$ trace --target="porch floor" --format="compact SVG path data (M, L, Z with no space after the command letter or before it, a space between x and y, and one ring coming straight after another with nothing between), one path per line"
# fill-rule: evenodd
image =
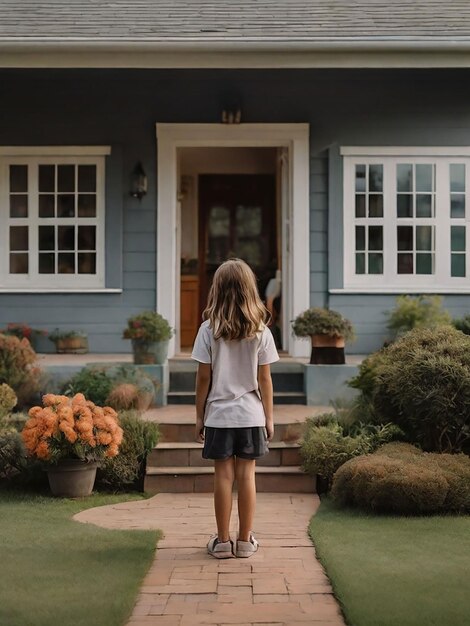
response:
M133 363L133 353L100 353L70 354L38 353L37 357L39 365L48 366L74 366L105 363ZM284 364L293 363L308 364L309 358L294 357L280 353L280 363ZM357 365L361 363L367 355L357 354L346 354L346 365ZM185 353L181 353L169 359L169 364L171 369L172 362L191 361L190 352Z

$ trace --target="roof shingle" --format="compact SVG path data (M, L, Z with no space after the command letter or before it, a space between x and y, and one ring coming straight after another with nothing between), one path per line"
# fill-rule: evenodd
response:
M157 42L186 41L196 42L219 41L298 41L313 42L332 41L455 40L470 39L470 0L361 0L106 0L49 0L45 1L19 0L0 0L0 40L13 41L20 39L66 41L76 40Z

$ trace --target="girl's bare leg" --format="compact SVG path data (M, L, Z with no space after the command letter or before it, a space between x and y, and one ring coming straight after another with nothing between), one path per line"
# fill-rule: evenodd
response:
M229 529L232 506L232 492L235 472L235 468L234 456L228 459L222 460L215 460L214 493L214 503L218 538L221 543L229 540Z
M238 492L239 535L238 538L242 541L249 541L251 530L252 532L256 501L255 464L255 460L236 458L235 470Z

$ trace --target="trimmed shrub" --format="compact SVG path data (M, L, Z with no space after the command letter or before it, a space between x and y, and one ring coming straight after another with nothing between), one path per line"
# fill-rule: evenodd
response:
M309 474L321 477L325 481L327 490L331 485L333 476L337 469L350 458L373 451L384 442L389 441L400 433L399 429L392 424L380 425L366 424L359 422L352 423L349 419L349 414L347 412L336 414L328 413L307 419L306 430L301 445L300 452L302 459L302 469Z
M18 406L25 406L38 390L41 371L34 365L36 361L36 354L27 339L20 339L15 336L0 334L0 383L5 383L13 389L18 399Z
M393 458L399 458L411 456L421 456L424 454L423 451L418 448L410 443L398 441L387 443L381 446L376 453L383 456L387 456Z
M446 480L449 486L444 506L444 511L463 512L470 512L470 458L464 454L453 455L449 454L428 454L429 459L436 463Z
M392 444L388 444L370 455L360 456L349 461L340 467L335 474L332 489L333 498L341 505L354 506L366 511L402 514L432 514L449 512L461 513L470 511L470 459L465 455L453 455L433 453L424 453L414 447Z
M470 440L470 338L448 325L431 329L415 329L367 360L360 369L359 374L350 384L361 391L361 402L370 406L374 419L380 422L393 422L401 428L409 441L420 445L425 451L454 452L463 451Z
M98 471L97 482L106 488L117 491L127 489L131 486L142 489L142 484L145 473L146 460L147 456L157 443L159 438L159 431L156 423L143 420L137 411L129 411L119 413L120 425L124 432L123 439L119 453L116 457L105 459Z

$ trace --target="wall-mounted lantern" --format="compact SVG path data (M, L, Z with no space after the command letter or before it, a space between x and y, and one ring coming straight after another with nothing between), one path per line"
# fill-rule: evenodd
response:
M130 195L141 200L143 196L145 196L147 192L147 177L140 161L135 166L131 176L131 180Z

